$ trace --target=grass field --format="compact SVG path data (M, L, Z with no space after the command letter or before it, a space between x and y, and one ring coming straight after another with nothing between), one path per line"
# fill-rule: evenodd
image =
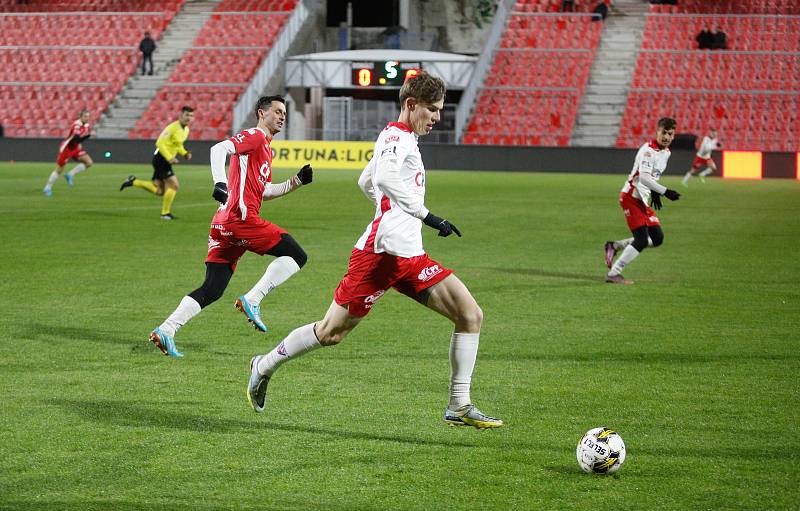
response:
M128 173L149 177L149 167L100 164L80 175L70 190L62 179L48 200L40 191L53 164L0 165L0 207L4 220L0 292L0 509L110 510L313 509L341 510L534 509L799 509L800 471L793 453L800 440L800 287L800 183L787 180L693 182L679 202L664 204L665 245L643 253L625 272L635 286L603 285L602 242L628 234L616 197L627 171L613 176L594 175L428 172L428 207L456 223L465 237L441 239L426 231L426 248L432 257L455 269L484 309L485 319L472 394L479 408L508 422L496 432L446 427L440 418L447 399L449 323L395 292L388 295L341 346L317 351L284 366L271 383L268 412L255 415L244 399L249 358L272 348L289 330L322 316L345 269L352 246L373 214L357 187L355 172L317 171L313 185L264 206L263 215L289 230L309 253L309 265L265 299L263 315L273 333L257 334L232 305L258 279L270 259L246 254L224 297L183 328L175 339L185 359L164 358L146 337L203 278L209 220L214 210L209 170L194 165L177 168L182 187L173 206L177 222L159 221L160 200L137 189L116 190ZM600 424L618 429L628 445L628 460L616 476L583 475L575 461L575 443L585 431ZM679 188L678 169L664 183Z

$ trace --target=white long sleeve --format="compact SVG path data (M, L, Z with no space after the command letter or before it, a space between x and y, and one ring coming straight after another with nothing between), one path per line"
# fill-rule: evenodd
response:
M265 184L265 188L263 194L264 200L270 200L278 198L285 195L302 186L302 183L299 177L293 175L293 177L281 183L276 184L270 183Z
M667 188L659 183L654 179L649 171L640 170L639 183L651 191L661 194L665 192Z
M374 159L373 161L372 158L362 172L358 180L358 186L372 203L376 203L377 199L373 182Z
M227 178L225 170L225 166L228 155L235 154L236 150L234 144L229 140L224 140L211 147L210 152L210 159L212 175L214 183L222 182L227 184Z
M424 205L423 196L412 192L409 186L405 183L400 174L402 162L401 158L385 158L378 161L373 177L374 186L379 187L382 192L404 212L418 219L424 219L430 211Z

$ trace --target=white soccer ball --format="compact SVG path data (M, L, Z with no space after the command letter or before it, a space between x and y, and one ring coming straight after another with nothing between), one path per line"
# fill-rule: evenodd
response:
M588 473L611 474L617 471L625 461L626 449L622 437L615 431L605 427L599 427L589 430L577 444L576 455L578 463L582 470Z

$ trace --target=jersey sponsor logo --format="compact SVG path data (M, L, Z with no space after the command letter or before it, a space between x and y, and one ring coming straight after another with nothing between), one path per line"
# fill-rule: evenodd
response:
M647 158L652 157L653 154L651 153L652 152L646 151L643 156Z
M418 276L418 280L425 282L429 280L435 276L443 271L441 267L437 263L436 265L430 266L423 269Z
M271 170L268 162L264 162L259 169L259 175L260 173L259 181L263 186L270 180Z
M381 159L389 157L397 157L397 147L398 146L394 145L393 146L384 148L381 152L380 157Z
M368 309L372 307L375 302L382 296L384 295L386 291L384 290L379 290L379 291L369 296L368 296L364 299L365 307L366 308Z
M383 142L387 144L392 142L396 142L400 141L400 137L397 135L389 135Z

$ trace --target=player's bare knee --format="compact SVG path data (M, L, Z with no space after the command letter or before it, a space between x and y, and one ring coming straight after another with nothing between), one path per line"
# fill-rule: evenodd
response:
M459 311L458 318L455 325L462 331L473 332L479 331L482 325L483 319L483 311L476 303L474 306L466 307Z

